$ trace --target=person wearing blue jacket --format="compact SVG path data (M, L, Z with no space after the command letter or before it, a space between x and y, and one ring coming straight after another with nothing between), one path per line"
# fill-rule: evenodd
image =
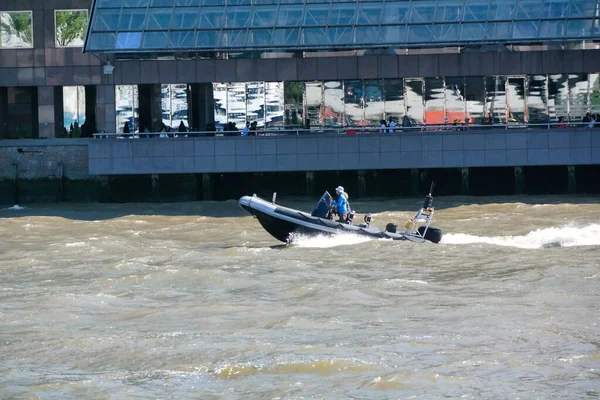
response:
M338 186L336 189L337 199L338 200L332 201L332 205L337 206L337 212L339 216L338 222L346 222L347 215L349 210L348 195L344 192L344 188L342 186Z

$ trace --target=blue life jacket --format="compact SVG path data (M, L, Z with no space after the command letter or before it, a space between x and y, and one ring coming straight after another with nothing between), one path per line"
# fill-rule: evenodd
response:
M346 214L348 211L348 205L347 198L345 193L341 193L336 201L333 201L332 204L333 205L337 206L338 210L338 214Z

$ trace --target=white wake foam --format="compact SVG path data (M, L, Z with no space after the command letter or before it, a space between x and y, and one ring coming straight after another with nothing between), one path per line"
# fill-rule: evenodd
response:
M25 208L18 205L14 205L14 206L7 208L7 210L24 210Z
M294 246L308 248L327 248L348 245L353 245L366 242L372 240L372 239L366 236L359 235L348 233L340 233L332 236L327 235L307 236L300 234L294 236L291 245Z
M545 228L532 231L522 236L506 236L484 237L459 233L455 234L449 233L444 234L441 243L450 244L463 244L482 243L503 246L530 249L548 247L561 247L584 246L600 245L600 224L592 224L584 227L577 227L569 226Z

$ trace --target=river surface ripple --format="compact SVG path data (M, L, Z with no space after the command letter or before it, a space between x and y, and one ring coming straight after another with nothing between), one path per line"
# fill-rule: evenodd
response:
M441 244L415 244L348 236L306 238L291 246L280 245L232 201L158 204L102 204L38 206L0 210L0 398L56 399L187 398L208 399L425 399L448 398L479 399L575 399L600 397L600 337L600 203L597 197L436 198L435 224L445 230ZM373 212L376 227L392 221L403 223L420 204L420 199L355 203L354 209ZM284 204L310 211L313 202L291 201Z

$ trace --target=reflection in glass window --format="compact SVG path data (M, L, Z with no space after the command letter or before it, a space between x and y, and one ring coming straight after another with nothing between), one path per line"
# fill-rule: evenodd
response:
M405 41L406 31L407 31L406 26L402 25L398 26L382 26L380 34L380 43L401 43Z
M344 83L343 100L344 104L345 122L345 126L365 126L364 116L365 100L364 96L363 83L361 80L346 80Z
M289 46L298 44L300 36L300 28L292 28L290 29L275 29L274 40L273 46Z
M139 131L139 98L137 85L117 85L115 88L116 122L116 132L122 132L126 122L131 133Z
M383 14L383 18L382 22L385 23L400 24L404 23L408 21L409 11L409 2L386 2Z
M327 34L327 30L324 28L304 28L302 38L302 44L313 45L320 45L328 43Z
M195 35L194 31L171 31L169 37L169 48L190 48L194 47L194 35Z
M426 124L442 124L446 123L445 108L445 100L444 81L440 78L427 78L425 82L425 116L424 120Z
M262 47L269 46L271 43L273 35L273 29L257 29L255 30L250 30L249 35L249 39L248 46L258 46Z
M17 12L0 12L0 48L33 48L33 42L32 11L19 11Z
M355 23L356 17L356 5L352 4L346 5L334 6L329 14L328 25L349 25Z
M526 89L526 77L509 77L507 81L506 90L508 124L515 123L527 123L528 121L526 113L526 103L525 99Z
M581 122L583 118L589 110L588 95L588 74L569 74L569 87L570 91L569 96L569 117L570 121Z
M246 111L247 109L246 120L251 122L256 121L258 127L264 127L266 111L265 99L266 95L265 90L265 82L248 82L246 85ZM271 96L270 100L272 101L273 97Z
M256 6L254 8L254 12L252 20L252 26L257 27L272 27L275 23L276 9L270 6L263 6L265 7Z
M455 24L437 24L432 27L432 36L434 40L442 42L452 42L458 40L458 29L459 25Z
M221 40L222 46L240 47L245 46L247 42L248 35L246 30L223 30Z
M506 108L506 76L492 76L485 78L485 98L486 102L485 107L485 113L488 121L495 123L505 124L507 111Z
M435 22L448 22L459 21L461 18L463 10L461 0L439 0L435 14Z
M569 20L567 27L567 33L568 37L580 37L593 36L592 29L593 20Z
M306 82L306 91L305 93L306 97L305 101L306 105L307 118L309 119L311 127L319 126L323 126L324 121L323 102L323 86L322 82Z
M344 94L342 81L326 81L323 85L324 107L324 125L337 127L342 126L343 122L344 108Z
M186 29L190 29L195 28L198 20L198 8L176 8L173 14L173 17L171 23L171 28Z
M539 0L520 0L518 7L516 11L516 19L522 19L526 20L533 19L539 19L542 12L542 8Z
M304 26L323 26L327 24L327 20L329 9L329 5L312 5L307 7L304 22Z
M291 82L287 81L284 83L285 119L285 127L299 127L303 125L303 109L304 87L304 82Z
M412 2L412 8L410 16L410 23L425 23L432 22L434 18L436 3L435 1L420 1L418 2Z
M79 47L83 46L88 18L88 10L78 10L58 11L55 11L55 31L56 47L66 47L68 46Z
M121 19L119 23L119 30L139 30L143 29L144 24L146 16L146 9L125 9L122 14Z
M384 82L384 95L386 119L392 117L396 121L401 121L403 116L405 115L404 92L404 84L402 79L386 79Z
M577 0L579 1L572 0L570 4L569 16L572 18L593 17L596 15L596 9L598 6L596 0Z
M291 5L285 5L281 4L277 20L277 26L299 26L302 20L303 12L303 6Z
M379 27L375 26L370 26L362 27L356 26L356 38L355 42L357 43L374 44L378 42L379 36Z
M516 11L516 0L495 0L489 4L490 6L488 14L488 18L491 20L511 20L514 18Z
M466 105L467 111L467 116L469 119L469 123L478 124L483 124L485 98L484 95L485 91L484 84L484 77L466 77L465 80Z
M329 42L333 44L348 43L352 43L354 38L354 29L351 27L332 27L327 29L329 38Z
M424 120L424 81L421 79L405 79L405 94L406 114L413 125L418 124L423 124Z
M454 123L461 124L465 122L466 115L465 114L466 100L465 93L466 95L464 80L462 77L449 77L445 79L446 120L446 122L454 124Z
M189 127L188 114L187 85L185 84L172 84L170 85L161 85L161 97L162 121L166 126L170 127L175 131L177 131L182 121L187 129Z
M600 114L600 73L594 73L589 75L590 100L590 108L592 113Z
M512 24L508 22L500 22L498 23L488 23L487 26L486 38L490 40L495 40L510 39Z
M426 43L432 41L432 34L431 29L429 25L414 25L412 26L408 26L407 42L412 43Z
M97 10L94 14L94 22L93 27L94 31L113 31L117 30L118 23L119 19L119 10L108 9L106 10Z
M214 112L214 116L215 124L222 127L226 125L228 121L227 120L227 85L224 83L213 83L213 92Z
M63 123L68 132L76 121L81 126L85 121L85 116L86 112L85 105L85 86L63 86Z
M196 42L196 47L217 47L220 40L218 31L198 31Z
M568 120L568 75L563 74L548 75L548 109L550 120L554 122L558 120L561 116L566 120Z
M358 2L358 10L357 23L362 25L373 24L378 24L380 20L381 16L382 10L381 6L377 5L371 5Z
M239 130L244 128L246 120L246 83L231 83L227 85L227 116L228 122L234 122Z
M199 26L201 28L220 28L224 26L225 20L225 16L224 12L222 8L209 8L203 7L201 11Z
M462 27L460 39L464 41L476 41L485 36L486 29L486 25L481 23L474 23L470 24L463 24Z
M265 124L268 129L283 128L284 124L284 86L283 82L265 82L265 101L266 113Z
M244 27L249 26L250 22L250 7L232 7L227 9L226 27Z
M513 26L513 33L512 38L515 39L538 38L538 34L539 22L537 21L529 21L525 22L515 22Z
M542 18L565 18L568 12L568 8L569 0L555 0L553 1L544 1L542 5Z
M167 9L150 9L148 14L147 25L147 29L168 29L170 25L173 9L169 8Z
M542 123L549 121L548 112L548 96L547 94L548 90L547 79L545 75L528 76L527 93L528 122L533 124Z
M365 125L380 126L380 120L385 119L384 87L382 80L365 80L364 85L365 90L364 97L365 104L364 113ZM396 123L401 123L398 119Z
M467 1L465 5L464 16L464 21L484 21L487 19L488 11L488 1Z
M167 47L168 37L166 32L145 32L143 40L143 48L149 49L150 48L163 48Z
M88 41L89 48L93 50L106 50L113 49L115 44L115 33L92 33Z
M139 48L140 46L142 36L142 32L120 32L117 36L116 49L132 49Z

